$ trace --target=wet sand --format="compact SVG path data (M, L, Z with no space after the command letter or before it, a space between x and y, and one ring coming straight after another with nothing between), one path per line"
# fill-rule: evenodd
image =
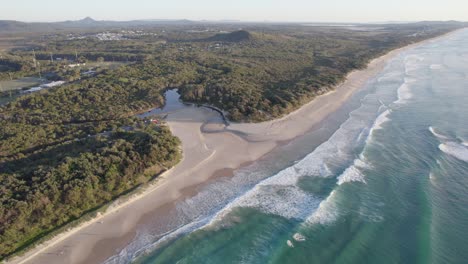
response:
M100 263L117 253L134 238L138 227L153 215L163 215L173 208L175 202L195 194L199 185L215 177L230 175L235 169L259 159L280 144L291 140L306 133L312 129L316 129L322 120L339 109L357 90L365 85L368 80L374 77L383 69L387 61L403 50L411 46L395 50L372 61L366 69L350 73L344 83L336 87L334 91L318 97L294 112L280 119L256 124L246 123L234 123L226 128L216 112L203 108L188 107L168 114L167 120L172 132L182 140L183 158L179 164L159 177L158 182L148 186L144 191L122 201L118 200L103 215L61 234L21 256L10 260L11 263Z

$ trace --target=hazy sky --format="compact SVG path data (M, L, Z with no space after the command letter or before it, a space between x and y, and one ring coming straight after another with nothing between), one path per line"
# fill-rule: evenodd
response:
M270 21L353 22L404 21L435 20L459 20L468 21L468 0L232 0L226 1L220 0L74 0L2 0L0 7L0 20L7 19L25 21L55 21L80 19L89 16L98 20L166 19L217 20L230 19L248 21Z

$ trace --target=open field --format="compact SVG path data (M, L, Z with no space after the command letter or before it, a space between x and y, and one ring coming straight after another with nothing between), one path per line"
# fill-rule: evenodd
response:
M44 82L44 80L36 77L24 77L19 79L13 80L8 80L0 81L0 91L2 92L12 90L16 90L29 87L36 86Z

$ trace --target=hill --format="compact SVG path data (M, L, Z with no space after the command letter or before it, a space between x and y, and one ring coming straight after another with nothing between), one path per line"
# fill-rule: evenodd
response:
M206 39L206 41L211 41L230 42L236 42L247 41L252 39L252 36L250 32L243 30L239 30L234 32L226 33L220 33Z
M86 30L87 29L109 29L135 27L143 27L159 25L183 25L193 23L192 21L186 20L143 20L121 21L104 21L96 20L90 17L79 20L72 20L57 22L24 22L9 20L0 20L0 34L11 33L20 33L43 32L43 33L60 30L64 31L80 29Z
M56 29L53 23L28 23L16 21L8 20L0 20L0 33L21 33L25 32L46 31L52 31Z

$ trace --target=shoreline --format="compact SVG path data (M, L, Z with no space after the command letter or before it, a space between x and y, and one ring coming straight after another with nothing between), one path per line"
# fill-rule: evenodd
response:
M389 60L403 51L456 33L459 29L440 36L395 49L382 56L372 60L365 69L354 71L348 74L345 81L332 91L314 98L313 100L287 115L275 120L258 123L233 123L226 128L217 114L212 111L201 108L188 108L171 113L168 117L167 122L173 133L182 140L183 157L179 164L165 172L154 181L130 196L118 199L110 204L105 213L68 230L33 248L22 255L10 259L7 263L99 263L111 256L132 240L137 228L145 217L171 208L175 202L196 192L197 186L222 174L230 175L233 171L259 159L280 145L306 133L316 126L330 114L338 110L350 97L383 69Z

